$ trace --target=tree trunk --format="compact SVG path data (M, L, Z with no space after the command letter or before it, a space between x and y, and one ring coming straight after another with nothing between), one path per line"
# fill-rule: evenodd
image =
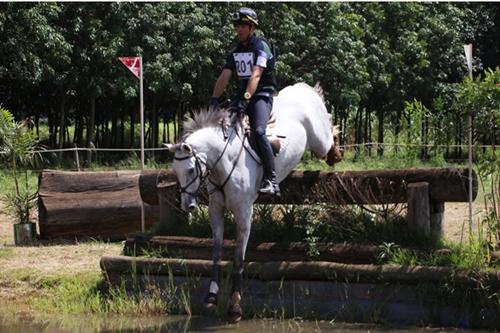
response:
M158 121L157 106L156 97L153 97L152 114L152 138L151 147L156 148L158 147L158 138L159 126ZM154 151L153 154L154 156Z
M363 140L365 144L370 143L371 143L370 132L370 111L367 107L365 110L364 129L364 140ZM371 157L371 144L365 146L368 154L368 157Z
M360 146L362 138L362 116L363 112L361 108L358 108L355 119L355 158L359 158L360 152Z
M382 157L384 152L383 146L384 140L384 129L385 113L381 107L377 113L378 115L378 126L377 141L379 145L377 147L377 155L378 157Z
M89 148L94 145L94 136L95 114L95 105L96 97L92 95L91 97L90 95L89 112L89 120L87 126L87 139L86 146ZM88 158L89 164L91 161L91 156L92 152L88 150Z
M163 122L162 140L163 138L162 142L167 142L168 132L168 128L166 118L164 113L163 115ZM167 132L166 130L167 128Z
M57 127L54 113L53 106L51 105L48 117L48 124L50 136L49 134L50 147L54 147L56 146L55 144L57 132Z
M59 149L63 149L64 145L65 137L65 120L66 116L65 109L67 99L67 95L63 94L60 105L60 123L59 128L60 126L59 135ZM62 151L60 151L59 154L59 160L63 159L62 158Z
M126 147L125 146L125 116L124 112L121 112L120 121L121 126L120 127L120 143L119 147L122 148Z
M134 116L135 112L134 107L131 107L130 110L130 146L131 148L134 147L135 140L134 129L135 131L134 120L135 122Z

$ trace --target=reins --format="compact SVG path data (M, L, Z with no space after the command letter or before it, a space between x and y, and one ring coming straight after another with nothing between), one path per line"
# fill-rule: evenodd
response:
M185 193L194 196L196 196L200 189L203 185L207 178L214 187L214 189L208 192L209 195L214 193L218 190L224 193L223 190L225 186L228 182L232 175L235 169L242 152L244 148L245 135L242 140L234 127L231 134L234 133L239 137L242 143L240 149L231 169L229 173L221 185L219 185L213 181L210 177L211 172L217 165L221 159L224 155L229 145L230 139L228 140L224 132L224 136L226 143L223 150L211 167L206 161L205 161L193 150L192 154L182 157L178 157L174 155L174 159L180 161L188 159L194 156L195 162L196 175L189 183L182 187L180 187L181 193ZM198 187L195 191L191 192L186 189L193 184L198 178L201 181ZM205 165L205 172L202 171L201 165Z

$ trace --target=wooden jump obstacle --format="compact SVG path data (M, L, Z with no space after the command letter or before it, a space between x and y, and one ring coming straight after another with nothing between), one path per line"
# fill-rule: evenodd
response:
M320 203L343 204L357 204L361 205L374 204L407 203L407 218L409 227L414 231L438 239L442 234L442 225L445 202L467 202L469 198L468 187L468 170L464 168L427 168L423 169L383 170L336 172L292 172L280 185L282 194L280 198L260 196L256 203L265 204L307 204ZM179 190L173 170L166 169L159 171L147 171L140 176L139 183L141 197L147 204L160 206L160 225L167 230L186 218L179 208ZM477 175L473 172L473 188L472 199L477 198ZM206 203L206 198L201 196L201 200Z
M140 171L84 172L76 172L44 170L39 176L39 188L38 201L40 238L45 239L71 239L89 237L109 239L125 239L128 234L141 231L141 201L138 184ZM146 226L151 227L157 221L159 214L159 207L146 204Z
M498 328L500 324L500 309L493 299L486 299L480 308L474 304L481 295L475 283L480 280L482 285L497 291L500 286L500 272L475 272L442 267L353 264L319 261L268 261L264 262L246 262L242 292L244 296L242 303L245 318L272 316L363 322L380 321L410 325L430 325L464 327ZM212 267L212 260L118 256L101 257L100 266L110 284L124 286L129 290L150 289L154 286L164 291L175 286L174 295L165 293L169 303L176 297L180 299L182 294L190 296L188 305L193 314L202 312L201 305L209 284ZM223 260L222 264L225 277L222 284L223 290L228 290L231 263ZM448 289L451 285L456 290L450 294Z
M146 203L146 227L152 227L159 215L160 225L168 229L185 218L178 208L179 195L173 170L147 171L142 175L137 171L92 172L42 171L39 177L39 225L41 239L88 237L100 237L112 239L124 239L128 233L140 231L140 198ZM440 235L444 208L444 202L468 202L467 169L444 168L438 169L384 170L343 172L294 172L281 183L282 198L259 197L257 203L282 204L330 203L335 204L367 204L408 203L408 216L409 226L426 235ZM477 175L473 173L473 200L477 194Z
M476 327L499 327L500 310L492 302L479 309L471 305L477 295L469 292L477 281L492 288L500 288L500 272L474 272L443 267L408 267L396 265L373 265L380 248L371 245L353 246L346 244L317 244L319 255L312 260L307 255L304 243L249 243L243 290L243 306L246 317L279 315L320 319L365 322L373 319L412 325L431 324L445 326ZM260 197L257 203L280 204L302 204L324 202L336 204L368 204L407 203L411 212L408 218L422 232L440 231L444 202L468 201L467 171L463 169L420 169L413 170L331 173L309 172L294 172L281 184L282 198ZM137 236L126 239L124 251L127 256L105 256L100 261L101 269L112 284L137 290L137 286L150 290L152 284L166 291L173 286L178 298L181 293L190 295L189 305L193 313L200 313L202 301L206 293L212 268L211 253L212 241L208 239L166 236ZM186 217L179 210L179 194L174 173L169 169L160 172L150 171L140 176L139 186L142 199L150 205L160 205L160 222L169 229ZM231 267L230 261L234 242L225 240L223 269L225 277L222 288L227 290ZM458 304L444 290L450 285L461 292ZM414 220L422 217L427 220L425 229ZM146 252L162 257L135 257ZM477 179L475 173L473 199L477 194Z

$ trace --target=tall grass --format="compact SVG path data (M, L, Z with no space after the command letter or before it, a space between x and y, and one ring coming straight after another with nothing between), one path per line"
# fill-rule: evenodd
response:
M111 284L100 274L96 273L73 275L44 280L45 295L34 299L32 305L34 310L54 313L73 314L106 314L153 315L175 313L190 314L190 299L189 292L184 288L179 289L172 283L166 288L162 288L158 285L145 283L143 288L139 286L139 282L134 278L131 285L124 281L120 284Z

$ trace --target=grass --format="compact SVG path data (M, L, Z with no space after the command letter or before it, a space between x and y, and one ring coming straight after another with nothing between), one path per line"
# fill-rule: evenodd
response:
M40 275L37 270L24 268L15 270L3 271L0 275L0 282L3 287L14 288L19 288L29 292L30 296L27 302L30 310L36 313L57 314L88 314L149 315L176 313L186 313L190 308L190 301L189 292L174 286L165 289L155 285L146 285L144 289L137 286L128 286L124 283L111 286L102 274L95 272L89 272L72 275Z
M12 248L8 248L0 247L0 259L7 259L13 256L14 256L14 252Z
M500 269L500 264L491 261L488 250L488 244L485 242L473 237L468 244L447 243L443 243L440 247L448 249L448 251L441 253L436 253L433 251L426 251L415 249L402 248L397 244L393 242L387 242L380 245L381 251L379 255L379 261L382 263L388 263L409 266L414 266L418 265L427 266L446 266L474 271L487 270L496 270Z

